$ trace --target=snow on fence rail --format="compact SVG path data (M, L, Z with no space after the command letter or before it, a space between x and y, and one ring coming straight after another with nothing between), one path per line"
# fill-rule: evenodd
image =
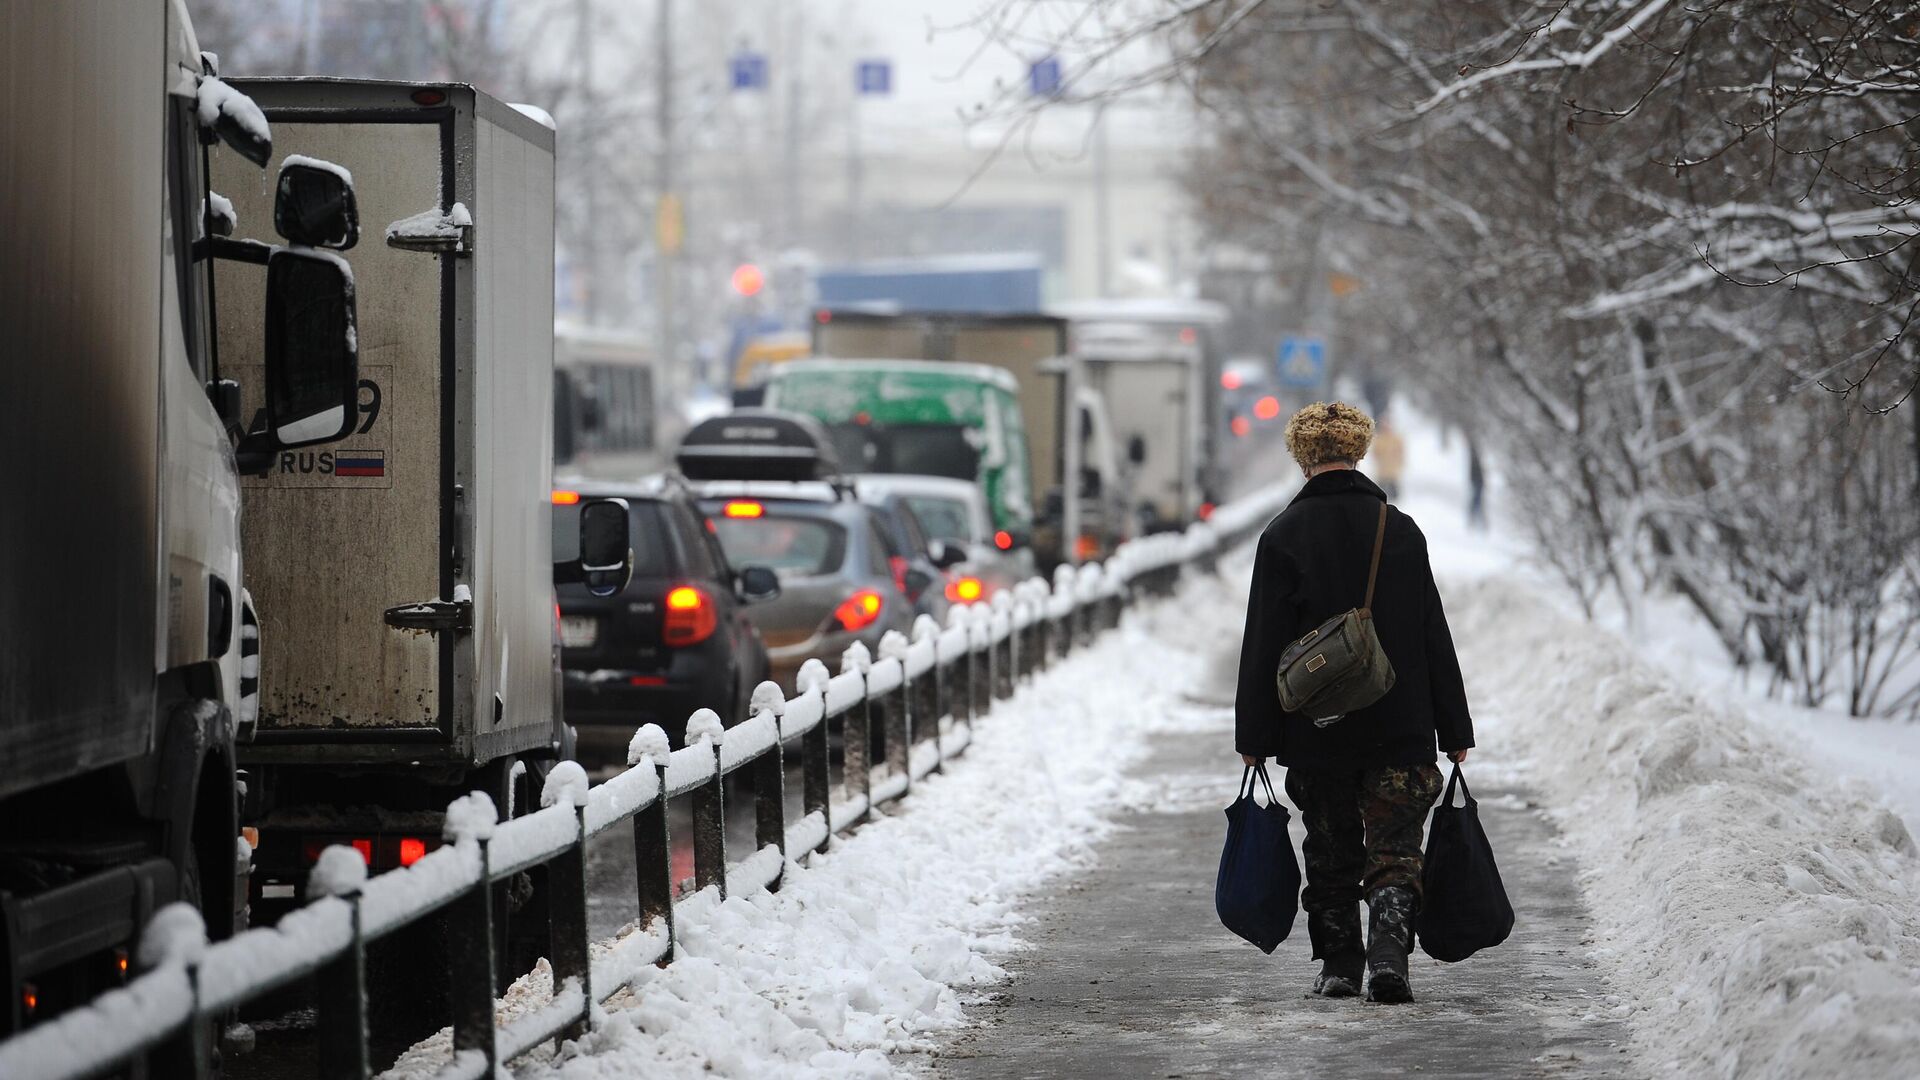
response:
M728 729L710 709L694 713L678 751L655 724L635 732L627 769L594 787L574 762L562 762L548 775L537 811L500 823L493 801L478 791L454 801L445 815L445 844L411 864L367 879L363 859L324 854L312 873L314 900L267 926L209 945L196 913L177 903L161 910L143 933L139 956L144 973L93 1002L0 1043L0 1078L58 1080L96 1076L168 1043L195 1051L214 1020L245 1003L306 978L315 978L319 1074L329 1077L369 1077L367 943L444 911L451 939L469 944L448 954L453 1050L438 1078L479 1078L544 1042L585 1032L594 1009L648 967L674 959L674 897L666 804L678 796L691 798L695 889L680 905L778 887L788 861L809 855L966 749L975 719L1059 658L1116 624L1133 595L1166 593L1188 563L1209 567L1216 553L1264 524L1293 489L1286 484L1223 506L1205 524L1125 542L1106 563L1060 568L1051 587L1035 578L985 602L954 608L945 629L923 616L910 638L895 631L881 640L878 659L857 643L845 653L836 677L817 659L802 666L792 700L770 682L755 690L746 720ZM548 868L550 954L554 991L547 1004L502 1026L496 1025L494 886L541 864ZM587 918L586 842L632 817L641 930L592 960ZM749 770L756 816L755 850L730 865L726 849L724 776ZM802 762L802 816L786 820L784 753L797 740ZM842 737L843 781L837 802L829 784L829 736L836 726ZM869 760L878 733L885 760Z

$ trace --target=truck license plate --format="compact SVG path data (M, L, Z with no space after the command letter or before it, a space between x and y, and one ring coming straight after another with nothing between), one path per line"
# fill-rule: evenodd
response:
M563 616L561 620L561 638L563 646L567 648L582 648L591 647L597 641L597 619L591 616Z

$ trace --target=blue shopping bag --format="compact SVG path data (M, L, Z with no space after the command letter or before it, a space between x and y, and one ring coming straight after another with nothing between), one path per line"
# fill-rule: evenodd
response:
M1216 911L1225 927L1269 954L1289 935L1297 910L1302 878L1288 832L1289 814L1276 797L1264 764L1246 769L1235 800L1226 810L1228 828L1216 884ZM1253 796L1255 778L1266 787L1267 805L1261 806Z

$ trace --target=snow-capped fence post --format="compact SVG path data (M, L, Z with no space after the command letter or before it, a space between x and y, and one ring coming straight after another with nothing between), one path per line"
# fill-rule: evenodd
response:
M964 722L970 730L975 712L974 700L972 695L974 658L971 647L971 610L965 605L954 605L948 612L948 629L960 631L966 643L951 662L951 672L944 680L944 689L948 698L947 711L959 722Z
M571 805L575 819L575 842L549 861L546 876L549 895L550 960L555 995L565 981L576 980L584 998L578 1019L563 1033L565 1037L577 1037L587 1032L594 1000L590 980L591 968L587 914L588 896L586 857L587 828L585 819L590 783L585 771L576 761L559 761L547 775L540 797L541 808Z
M667 772L670 759L670 744L664 730L652 723L638 729L629 746L628 761L633 767L649 762L656 771L658 781L657 796L634 815L633 832L638 909L642 928L649 929L658 922L664 935L664 948L660 963L671 962L674 952L673 888L671 850L668 819Z
M991 709L994 681L991 618L991 611L987 604L977 602L970 606L969 628L970 644L970 689L972 700L971 716L977 719Z
M1012 595L1004 590L995 594L991 602L989 648L994 651L992 692L996 700L1009 700L1014 694L1016 653L1012 619Z
M756 836L756 852L773 845L785 856L786 838L784 781L784 751L778 723L785 712L786 699L778 684L768 681L757 685L751 697L749 712L751 717L770 712L774 718L775 734L771 745L752 762L750 770L755 808ZM778 892L784 870L767 885L769 891Z
M364 1080L372 1074L368 1042L365 949L362 926L361 899L367 864L354 848L335 845L324 851L309 882L309 896L334 895L349 905L350 940L340 955L320 969L316 977L318 1075ZM322 863L332 863L327 872L318 872ZM334 851L344 852L344 859L327 854Z
M478 871L474 884L464 890L447 907L447 940L457 944L448 950L452 1040L455 1056L478 1055L490 1077L498 1063L497 1035L494 1020L495 971L493 894L488 843L497 820L497 809L486 793L476 791L453 801L445 814L444 837L457 846L473 842Z
M194 1080L203 1080L207 1075L206 1064L210 1059L210 1026L200 1021L200 965L208 946L204 921L197 906L177 900L158 909L142 933L135 959L142 971L152 971L177 965L182 971L190 1004L186 1012L186 1025L165 1040L168 1059L190 1062Z
M880 642L881 659L893 661L899 668L899 685L876 697L875 704L882 709L885 754L889 769L902 780L900 796L904 797L911 788L911 752L913 741L912 693L907 672L908 639L896 629L884 633Z
M692 792L691 802L696 889L716 888L723 899L726 894L726 857L724 775L721 764L721 745L724 738L724 728L718 715L710 709L703 708L695 711L687 723L685 741L690 746L704 742L713 758L710 777Z
M1057 641L1058 655L1063 658L1070 655L1076 643L1076 624L1078 604L1075 569L1070 565L1061 565L1055 569L1052 587L1054 622L1052 629Z
M830 747L828 718L825 714L826 697L830 681L825 665L817 659L808 659L801 667L796 677L796 686L800 693L818 692L822 699L822 718L803 734L801 743L803 791L802 796L803 816L820 815L823 827L822 837L814 851L824 852L834 831L831 814L830 773Z
M930 616L923 614L916 618L912 628L912 638L914 647L933 651L933 663L918 676L909 678L912 714L919 722L914 726L926 728L935 749L933 771L941 771L944 760L941 743L942 720L945 714L942 706L941 683L944 672L938 656L939 626Z
M843 785L857 808L850 824L864 819L871 810L871 745L872 695L864 692L862 698L845 712L842 719L843 765ZM871 655L864 644L856 641L843 652L841 672L859 671L864 681L870 673Z

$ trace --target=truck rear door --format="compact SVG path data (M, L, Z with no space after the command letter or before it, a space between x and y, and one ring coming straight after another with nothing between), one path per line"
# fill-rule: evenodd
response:
M393 629L382 618L389 607L451 597L457 522L452 466L453 254L401 250L385 244L385 224L453 203L451 107L290 108L270 80L246 84L273 124L277 155L302 154L332 162L352 172L362 227L361 241L348 253L356 279L361 417L352 435L336 444L279 454L267 475L244 481L244 562L262 622L260 744L311 738L318 729L353 730L358 737L451 737L451 633ZM227 265L219 274L220 350L250 396L242 415L253 416L259 401L264 275L257 266ZM272 228L272 191L233 154L215 150L213 187L233 200L239 221L236 237L280 243Z

